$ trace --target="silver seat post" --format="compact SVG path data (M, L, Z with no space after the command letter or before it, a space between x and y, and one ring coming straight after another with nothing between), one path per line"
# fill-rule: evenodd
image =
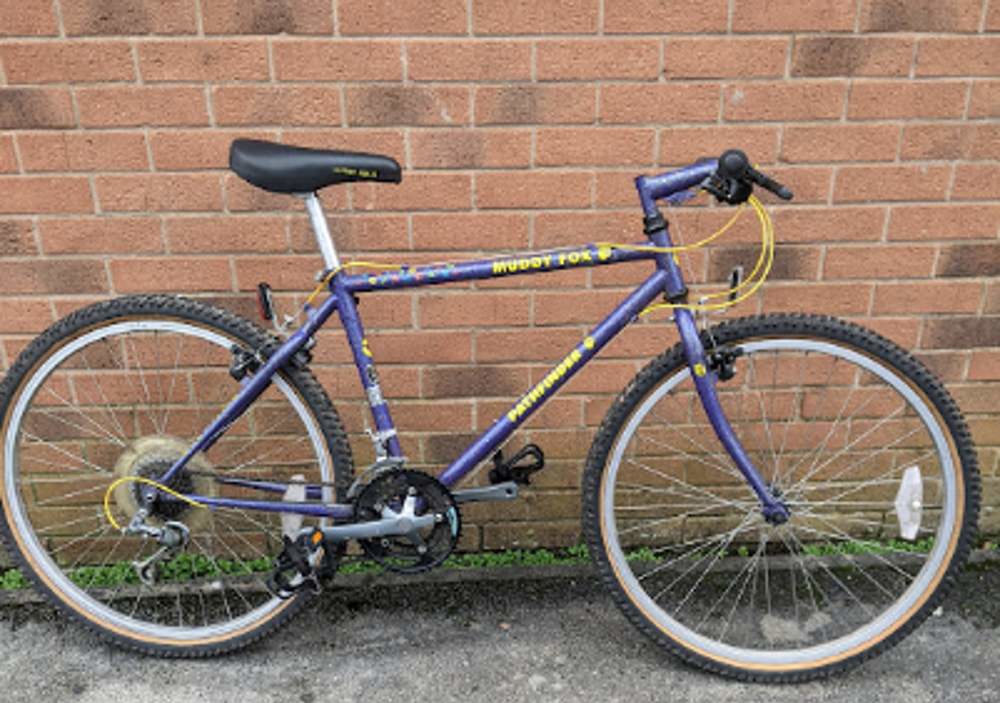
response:
M305 201L305 203L315 237L324 261L325 270L330 271L340 266L335 246L317 195L313 193L296 194Z

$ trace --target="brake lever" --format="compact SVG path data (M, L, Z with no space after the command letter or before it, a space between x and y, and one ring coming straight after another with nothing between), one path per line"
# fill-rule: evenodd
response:
M751 167L748 167L746 174L748 178L762 187L784 200L789 201L794 197L790 189Z

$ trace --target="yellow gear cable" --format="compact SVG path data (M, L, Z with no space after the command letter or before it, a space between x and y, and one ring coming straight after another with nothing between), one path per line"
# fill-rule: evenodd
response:
M134 482L141 483L153 486L164 492L185 502L194 507L203 508L207 508L207 505L183 495L168 487L151 479L140 476L123 476L112 482L105 493L103 502L104 514L108 521L115 529L119 530L123 529L120 525L114 518L110 509L110 499L113 492L117 486L127 482Z
M773 229L773 224L762 204L755 196L751 196L749 201L762 225L762 248L761 257L765 259L763 270L757 279L753 281L753 276L760 267L760 257L754 271L740 286L704 296L711 298L731 295L733 291L749 286L748 290L733 299L718 303L705 304L701 303L658 303L649 305L638 314L642 316L659 309L675 309L680 308L703 311L723 309L734 306L752 296L761 287L768 276L773 264L775 243Z

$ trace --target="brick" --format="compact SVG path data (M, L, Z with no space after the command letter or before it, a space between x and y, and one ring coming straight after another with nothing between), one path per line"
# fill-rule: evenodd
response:
M1000 379L1000 351L988 351L975 350L972 355L969 365L968 374L968 380L972 381L987 380L995 380Z
M982 316L953 317L932 318L926 321L920 347L927 349L972 349L984 347L1000 347L1000 317Z
M529 167L531 160L531 132L527 130L512 130L434 129L430 130L412 130L410 134L411 164L414 168L508 168Z
M523 293L478 292L459 291L455 293L429 293L418 298L417 314L420 326L428 328L473 327L521 326L528 324L530 312L530 295ZM514 391L519 389L527 383L526 379Z
M920 40L916 62L916 76L1000 76L1000 37L969 37L959 38L931 37Z
M103 217L105 218L42 220L38 223L43 250L46 255L82 254L110 254L157 253L163 250L158 218L144 217Z
M887 238L891 240L979 239L996 237L1000 227L1000 206L939 205L909 205L892 207Z
M591 177L589 173L573 172L535 171L510 173L500 172L484 172L476 174L476 207L505 209L520 208L563 208L586 207L590 206Z
M494 523L483 525L482 546L483 550L529 549L543 546L554 547L569 547L580 543L581 537L579 519L558 521L535 521L528 523Z
M669 38L665 41L664 54L664 75L671 78L780 77L784 75L787 54L790 42L787 38L744 39L740 38Z
M891 161L895 159L899 137L899 126L880 124L874 125L848 124L823 126L786 125L782 142L782 159L791 163L801 163L839 161Z
M655 133L653 129L609 128L546 128L537 130L536 143L536 166L589 165L651 165L654 160L654 139Z
M973 124L968 131L972 133L968 138L963 151L963 157L972 160L985 160L1000 161L1000 123L995 122Z
M17 139L25 171L125 171L148 170L149 166L144 135L140 133L91 131L83 132L64 132L20 133Z
M948 123L922 124L904 126L900 151L903 159L921 160L926 159L933 160L956 159L964 158L971 150L973 139L973 130L964 124Z
M978 29L982 4L980 0L953 0L947 3L941 3L934 0L863 0L859 9L859 29L864 32L904 32L908 31L923 32L974 32Z
M834 202L842 202L912 200L940 200L944 198L952 170L947 166L913 166L873 165L871 166L851 166L843 167L837 171L834 188Z
M846 316L864 315L868 312L871 286L856 283L846 284L818 283L812 282L806 285L792 284L765 284L761 292L762 308L769 312L785 311Z
M64 27L68 36L101 35L191 34L197 33L197 24L195 4L192 0L116 0L112 2L60 2Z
M801 82L768 82L746 83L729 86L724 90L724 119L736 121L759 120L782 120L833 119L841 117L846 93L846 82Z
M582 339L582 331L577 327L571 328L530 328L518 330L516 344L511 343L511 332L504 330L492 330L478 331L476 338L476 359L477 363L488 362L516 362L520 364L530 361L540 361L549 364L563 358L570 349Z
M259 35L296 34L315 34L330 35L333 31L333 21L332 4L324 0L279 0L214 0L201 3L205 34L238 34Z
M511 0L503 3L483 2L473 3L472 16L472 29L474 34L487 35L592 33L597 29L599 12L598 0ZM464 32L464 24L460 31Z
M93 204L87 179L83 177L57 176L0 176L0 214L80 213L93 213Z
M800 207L778 209L771 212L777 237L780 242L828 242L851 241L877 241L881 239L887 210L880 207L841 207L806 208Z
M462 0L340 0L337 9L340 33L346 35L436 35L465 34L467 30L466 3Z
M407 75L411 81L500 81L529 80L531 76L531 46L528 42L508 41L457 41L409 41L406 46L407 64Z
M208 125L208 119L204 91L199 87L172 87L125 86L119 87L79 88L76 93L81 125L85 127L160 126Z
M318 253L310 256L294 255L239 256L234 258L237 286L237 290L254 290L258 282L266 280L275 290L298 291L312 287L310 280L320 263ZM348 353L333 360L340 362L349 359ZM346 348L342 347L340 351L344 352Z
M118 259L110 261L111 276L115 292L122 293L130 292L185 291L226 291L232 289L231 274L228 259L221 257L201 257L195 258L173 257L157 257Z
M210 131L204 130L179 130L159 131L149 134L154 164L157 170L224 169L228 167L229 150L233 139L245 138L275 140L276 132L260 131L234 131L214 129Z
M53 3L48 0L24 0L16 3L5 3L0 6L0 36L30 36L57 35L59 31Z
M687 128L666 126L660 131L660 146L659 163L674 166L687 164L704 157L717 157L725 150L731 148L741 148L755 163L767 165L774 162L777 157L779 128L772 126L721 126Z
M107 212L142 211L205 211L220 210L222 206L220 177L216 174L158 174L135 174L127 176L97 176L95 180L97 195L102 210Z
M468 121L469 91L464 87L386 86L369 85L346 88L346 114L347 124L354 126L415 125L447 125L464 124Z
M469 331L436 331L414 331L381 333L370 340L372 350L380 364L468 363L472 361L472 337Z
M694 4L681 4L659 0L605 0L604 5L604 31L611 34L648 33L700 33L723 32L727 29L728 13L727 0L709 0Z
M833 172L830 168L808 167L800 167L784 168L772 167L767 170L767 174L779 182L787 185L792 189L796 203L803 204L827 202L831 189ZM758 190L758 194L766 204L780 204L776 197L765 191Z
M202 82L212 81L268 80L269 74L266 42L259 40L190 40L185 42L169 41L142 42L137 45L140 71L145 82L170 81Z
M656 79L659 73L660 42L655 40L603 39L599 40L576 40L542 41L536 45L537 80Z
M931 82L873 82L855 83L851 90L848 108L848 119L870 119L960 117L963 113L967 88L965 83L937 81Z
M0 87L0 129L43 129L72 127L76 124L69 92L66 88L14 88Z
M968 114L969 118L1000 117L1000 80L995 81L977 81L973 82L972 94Z
M597 241L634 241L641 230L641 213L631 210L622 212L606 211L593 211L558 213L539 213L535 218L535 234L533 244L536 248L556 248Z
M601 121L608 124L633 123L649 123L657 125L673 122L714 122L718 119L719 105L719 87L711 84L611 84L602 87L600 113Z
M94 260L66 259L50 259L46 260L14 261L0 261L0 280L4 280L4 289L7 294L28 293L67 294L95 293L104 292L108 289L103 262Z
M236 253L281 252L288 250L286 218L271 216L257 216L239 217L229 216L170 218L166 220L166 237L171 253L214 253L229 252Z
M855 0L808 0L792 3L783 3L779 5L771 0L736 0L733 10L732 28L734 32L813 31L852 31L854 27L855 11Z
M912 60L914 41L907 38L873 38L838 36L817 37L807 37L796 38L790 75L797 77L883 76L908 76Z
M401 43L396 41L341 41L324 39L273 40L272 47L276 78L282 81L356 81L402 80Z
M951 196L955 200L994 200L1000 192L1000 164L960 164L955 167L955 178Z
M0 331L7 333L24 333L37 334L41 332L55 321L48 301L43 299L27 298L12 298L8 296L5 301L6 310L0 325Z
M95 42L62 41L56 42L11 43L0 47L0 55L9 84L29 84L134 80L134 76L131 49L127 42Z
M526 214L488 213L466 213L418 214L412 216L413 248L420 250L460 250L471 251L497 249L506 250L527 248L529 244L529 220Z
M14 173L18 171L18 164L14 149L14 139L13 135L0 136L0 173Z
M934 262L935 251L933 246L865 245L864 247L850 246L835 246L828 249L824 263L823 272L823 279L912 278L928 278L931 274Z
M400 185L372 184L358 184L355 188L355 208L366 210L453 210L468 209L471 204L471 180L468 174L416 173L408 174Z
M920 283L894 284L880 284L876 286L873 314L906 314L911 315L925 313L974 313L978 310L982 287L980 283L964 283L925 281Z
M634 180L636 175L632 169L628 171L600 171L596 173L595 206L599 208L618 207L637 207L639 202Z
M216 120L221 125L274 125L278 126L293 125L339 125L341 121L340 90L332 86L299 86L279 85L275 86L218 86L213 90L212 99Z
M514 85L476 87L474 95L476 123L485 125L494 124L568 124L592 123L596 115L596 91L594 86L558 85Z
M39 253L35 240L32 223L28 220L20 219L18 220L0 220L0 256L14 256L35 255Z
M993 277L1000 276L1000 243L995 242L987 244L958 244L942 246L937 268L937 275L944 277Z

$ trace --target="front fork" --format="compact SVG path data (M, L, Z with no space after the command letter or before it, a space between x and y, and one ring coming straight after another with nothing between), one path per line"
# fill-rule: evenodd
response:
M772 491L764 481L737 437L721 406L716 389L718 374L710 368L692 311L685 308L674 308L674 319L678 329L688 365L702 406L718 438L759 500L762 513L766 521L772 524L782 524L789 519L789 509ZM668 273L666 296L668 300L686 300L686 289L677 263L671 255L662 255L657 258L657 265ZM652 216L647 210L646 233L656 246L669 247L671 243L666 223L657 210Z

